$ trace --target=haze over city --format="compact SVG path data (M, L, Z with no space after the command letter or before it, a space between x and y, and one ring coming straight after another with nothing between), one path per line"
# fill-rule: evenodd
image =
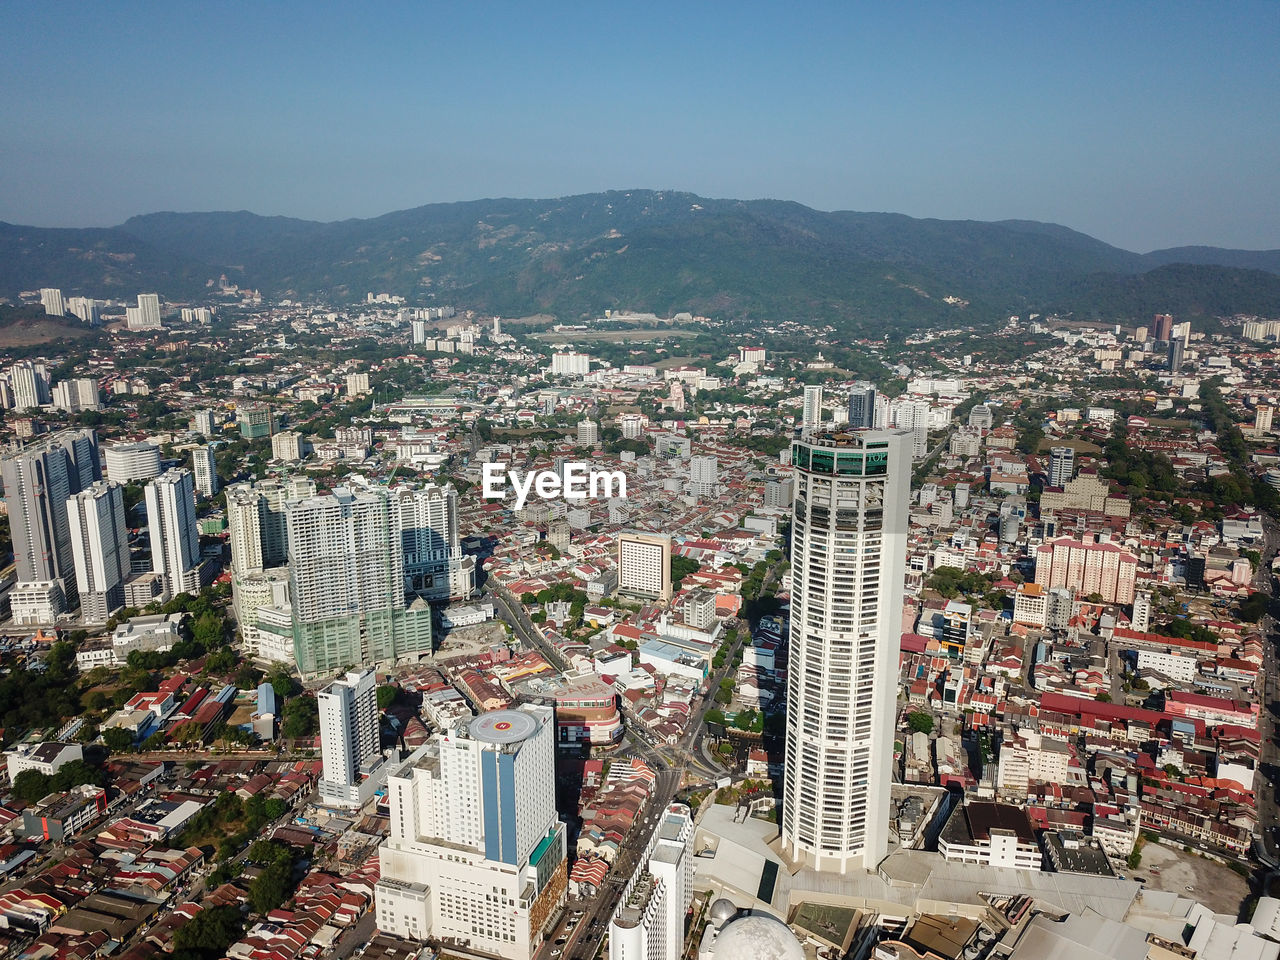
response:
M919 217L1056 221L1136 252L1185 244L1280 248L1279 77L1274 51L1280 43L1280 6L1267 2L1096 5L1086 10L1037 4L777 5L399 5L349 10L327 4L306 9L240 4L195 7L134 3L106 6L8 3L3 16L15 43L0 66L0 220L40 226L106 226L154 210L239 210L325 220L371 216L424 203L498 196L545 197L636 187L681 189L715 197L794 199L817 208L900 212Z

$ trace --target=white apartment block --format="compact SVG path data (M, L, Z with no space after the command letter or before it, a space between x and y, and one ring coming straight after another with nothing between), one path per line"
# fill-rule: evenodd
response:
M138 294L137 301L137 306L126 308L126 328L131 331L160 329L161 325L161 314L158 294L152 293Z
M201 560L194 497L194 482L191 472L182 467L170 470L146 486L145 495L153 571L162 577L163 598L169 599L183 593L197 593L201 586Z
M95 411L100 409L101 405L97 380L85 377L62 381L53 386L51 396L53 405L58 409L73 413L86 410Z
M323 769L319 792L321 802L332 806L358 808L370 799L386 778L383 757L379 749L380 717L376 702L377 690L376 675L371 669L352 671L317 693Z
M410 592L429 600L466 599L474 593L476 573L474 558L463 555L459 533L456 491L450 483L443 486L429 484L422 488L398 487L392 493L394 509L398 512L404 561L404 572Z
M998 766L997 787L1001 794L1022 800L1027 799L1029 783L1044 783L1063 784L1067 782L1070 754L1065 742L1028 731L1005 740L1000 747Z
M646 866L630 878L616 908L609 927L609 960L679 960L684 944L685 915L692 900L694 864L692 846L694 823L690 809L686 805L673 803L661 815L642 860Z
M554 353L549 371L551 376L574 377L584 377L588 374L590 366L590 355L574 352Z
M716 457L700 455L691 457L689 470L691 494L701 497L715 495L718 479L718 461Z
M67 313L62 291L57 288L40 288L41 303L46 314L52 316L63 316Z
M345 380L347 396L352 398L363 396L371 392L370 383L370 378L367 372L348 373Z
M98 480L85 490L69 498L66 504L82 617L86 624L104 624L115 611L124 606L124 582L130 572L130 557L127 522L122 491L119 485Z
M791 446L796 485L793 518L792 600L782 847L788 857L824 870L874 869L887 853L899 647L901 634L911 467L911 435L902 431L820 434Z
M1198 675L1198 663L1197 658L1176 653L1171 650L1148 649L1144 647L1137 651L1137 666L1139 671L1154 670L1183 685L1190 685Z
M145 441L128 443L119 443L103 446L102 455L105 475L113 482L124 484L141 480L150 480L160 475L161 461L159 445Z
M817 385L806 385L804 389L802 415L802 431L806 434L818 428L821 421L823 397L823 385Z
M214 498L219 488L215 451L212 445L198 446L192 451L194 483L199 494L207 499Z

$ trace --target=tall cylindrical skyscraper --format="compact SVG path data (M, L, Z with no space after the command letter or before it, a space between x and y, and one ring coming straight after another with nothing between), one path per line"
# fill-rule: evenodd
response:
M792 455L797 481L793 513L786 761L782 840L788 858L824 870L874 869L887 852L889 811L913 437L910 431L862 431L811 436L793 444Z

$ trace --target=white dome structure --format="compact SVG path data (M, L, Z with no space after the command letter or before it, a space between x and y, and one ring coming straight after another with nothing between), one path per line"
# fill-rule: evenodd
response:
M763 913L749 915L729 921L720 931L714 942L712 953L713 960L804 960L804 951L799 942L786 924L776 917Z
M737 915L738 909L734 903L727 898L722 897L713 902L709 912L709 922L718 928Z

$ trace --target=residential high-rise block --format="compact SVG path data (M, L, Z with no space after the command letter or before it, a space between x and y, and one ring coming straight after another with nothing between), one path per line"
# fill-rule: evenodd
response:
M138 294L136 307L126 308L126 326L128 330L134 331L159 329L161 325L161 315L159 298L158 294L152 293Z
M104 467L107 477L114 482L123 484L140 480L150 480L160 475L161 460L159 445L145 441L128 443L115 443L103 447L102 452Z
M620 594L665 601L671 598L672 592L670 572L671 538L665 535L631 531L621 533L618 538L618 590Z
M40 292L41 302L46 314L50 316L63 316L67 313L62 291L57 288L42 288Z
M590 365L590 355L573 352L553 353L551 366L548 373L552 376L577 377L584 377L588 374Z
M220 421L219 416L212 410L208 409L196 410L190 429L208 439L218 435Z
M346 392L347 396L352 398L362 396L371 392L370 385L370 378L368 372L347 373L346 380Z
M78 591L67 509L67 500L101 478L96 436L92 430L66 430L51 435L38 442L0 460L0 475L3 479L5 499L19 585L30 583L54 583L62 598L57 605L64 609L78 603Z
M104 624L115 611L124 606L124 582L130 572L130 557L127 522L122 490L118 484L97 481L84 490L68 498L66 505L81 613L84 622L88 624Z
M200 588L200 550L194 498L194 483L192 473L183 467L170 470L147 485L145 492L153 571L161 576L163 596L167 600L183 593L197 593Z
M1132 605L1131 629L1138 632L1147 632L1150 628L1152 611L1153 607L1151 594L1144 591L1135 593Z
M194 481L196 490L206 499L210 499L215 496L219 488L215 451L213 445L203 445L195 448L192 452Z
M594 420L586 419L577 423L577 442L578 446L594 446L599 440L598 425Z
M288 545L295 654L299 670L306 675L323 674L350 664L375 664L428 653L432 650L431 608L422 598L406 604L401 516L387 490L354 491L341 486L331 493L286 504Z
M821 417L823 398L823 386L819 385L805 385L804 392L802 418L802 431L806 434L816 429L821 421Z
M690 492L695 496L711 496L715 494L718 478L718 461L716 457L699 455L690 458Z
M319 789L321 802L329 805L359 808L385 780L385 769L378 775L383 759L380 749L380 723L377 705L377 685L374 671L366 669L361 671L351 671L319 692L317 696L323 768Z
M1259 404L1255 411L1255 421L1254 428L1257 432L1266 433L1270 432L1272 428L1274 408L1268 404Z
M53 386L51 396L53 405L58 409L73 413L86 410L97 411L101 406L97 381L93 378L86 377L61 381Z
M282 431L272 435L272 458L292 462L300 461L303 457L304 445L302 434L295 431Z
M854 385L850 392L849 403L848 425L850 429L871 429L875 427L875 415L877 391L875 385L867 382L859 382Z
M692 845L694 824L690 808L674 802L661 814L642 861L644 867L631 876L615 910L609 929L609 960L680 960L684 946L685 916L693 897L693 867Z
M1094 534L1085 534L1080 541L1062 537L1041 545L1035 549L1035 582L1047 588L1065 587L1082 596L1100 595L1105 603L1128 604L1133 603L1136 581L1137 557L1115 543L1098 542Z
M1053 487L1062 488L1074 478L1075 451L1072 447L1062 446L1055 446L1050 451L1049 478L1049 485Z
M797 484L793 509L790 630L782 845L786 857L822 870L874 869L887 853L897 677L910 493L912 434L901 431L861 431L813 436L793 443L792 458Z
M551 707L526 704L455 721L435 736L389 776L390 831L379 852L381 878L374 890L378 929L396 936L437 941L446 946L510 960L528 960L539 950L565 899L568 885L565 830L555 810L555 718Z
M450 483L440 487L432 484L419 489L398 486L392 493L394 508L398 512L404 563L404 574L410 592L428 600L462 599L471 596L475 589L476 572L474 558L465 556L462 550L458 527L457 492Z
M100 308L98 303L95 299L82 297L72 297L67 300L66 305L68 312L76 316L87 325L96 326L100 324Z
M13 395L13 405L16 410L34 409L50 403L52 399L49 374L44 364L30 361L21 361L12 365L9 370L9 380Z
M256 484L238 483L226 488L227 518L233 572L245 572L284 565L287 555L287 532L285 509L288 492L287 483L277 480L264 480Z

